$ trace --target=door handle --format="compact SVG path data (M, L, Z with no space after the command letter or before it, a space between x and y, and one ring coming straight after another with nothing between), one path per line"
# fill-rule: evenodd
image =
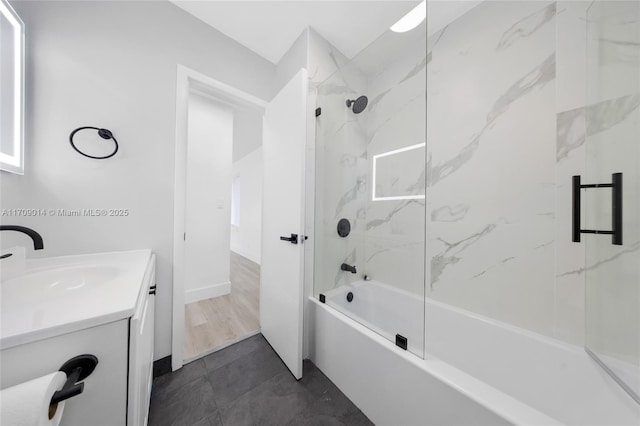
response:
M292 244L298 244L298 234L296 234L292 233L290 237L288 237L280 236L280 240L289 242Z
M623 237L622 222L622 186L623 182L622 173L612 173L612 183L596 184L582 184L580 175L572 176L572 242L581 242L581 233L612 235L612 245L622 245ZM612 230L603 230L581 229L581 218L580 214L581 210L581 189L588 189L590 188L612 188Z

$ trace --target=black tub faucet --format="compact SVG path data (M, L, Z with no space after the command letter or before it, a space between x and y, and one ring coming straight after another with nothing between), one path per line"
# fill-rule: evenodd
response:
M43 249L43 239L39 233L29 228L23 226L11 225L0 225L0 231L14 231L21 232L29 236L33 241L34 246L34 250L39 250Z
M354 266L349 265L345 263L343 263L340 269L343 271L347 271L352 273L354 274L358 273L356 271L356 267Z

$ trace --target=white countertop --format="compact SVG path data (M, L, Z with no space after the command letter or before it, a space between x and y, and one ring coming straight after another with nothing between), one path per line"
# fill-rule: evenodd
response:
M146 269L151 256L151 250L128 251L56 257L26 260L25 274L0 282L0 349L5 349L15 346L123 319L132 316L139 298Z

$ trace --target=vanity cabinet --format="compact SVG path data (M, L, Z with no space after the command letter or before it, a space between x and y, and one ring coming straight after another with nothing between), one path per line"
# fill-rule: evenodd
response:
M83 393L66 400L61 425L66 426L147 426L152 376L155 296L155 256L148 250L148 257L139 257L146 260L146 264L139 265L140 271L136 276L143 277L142 282L129 284L139 286L134 309L121 313L122 318L101 323L97 319L92 321L97 324L87 326L75 331L61 333L54 336L0 349L0 390L56 371L69 359L81 354L94 354L98 359L98 364L92 374L86 379Z

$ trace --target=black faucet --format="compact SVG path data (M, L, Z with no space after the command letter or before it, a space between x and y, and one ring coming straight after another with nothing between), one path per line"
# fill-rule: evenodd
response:
M43 249L43 240L40 234L33 230L29 228L21 226L13 225L0 225L0 231L14 231L21 232L29 236L33 241L34 246L34 250L39 250Z
M347 271L352 273L354 274L358 273L356 271L356 267L354 266L349 265L345 263L343 263L340 269L343 271Z

